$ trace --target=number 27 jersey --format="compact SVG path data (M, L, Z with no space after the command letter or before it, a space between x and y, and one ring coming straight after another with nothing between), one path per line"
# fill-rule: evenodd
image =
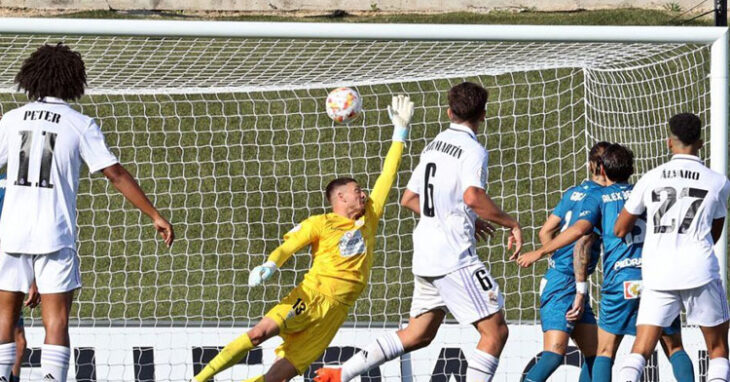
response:
M438 134L423 150L419 162L406 188L419 195L421 215L413 234L413 274L420 276L441 276L466 266L479 262L474 246L474 234L476 214L464 203L463 194L470 187L485 188L487 173L487 151L476 139L475 134L466 126L452 123L449 128Z
M65 248L75 248L76 199L81 161L83 159L92 173L117 163L116 157L109 152L98 125L90 118L76 111L60 99L48 97L41 101L32 102L6 113L0 120L0 166L7 165L7 182L5 200L0 218L0 249L5 253L46 254Z
M714 254L711 230L713 220L726 217L727 200L730 193L730 183L726 177L705 167L697 156L685 155L674 155L672 160L646 173L636 184L624 208L633 215L639 215L645 211L647 223L643 252L643 266L642 273L645 287L656 290L679 290L699 287L720 278L718 261Z

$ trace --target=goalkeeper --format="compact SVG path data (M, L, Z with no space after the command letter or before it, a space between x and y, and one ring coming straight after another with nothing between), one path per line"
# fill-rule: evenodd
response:
M310 364L321 356L348 315L348 311L366 286L370 271L379 219L383 213L388 194L395 180L414 107L408 96L393 97L392 106L387 109L394 127L393 140L382 169L369 198L353 178L337 178L326 186L326 195L332 207L332 213L312 216L296 226L284 236L284 243L272 252L264 264L253 269L250 274L249 286L257 286L267 279L297 251L311 243L313 264L303 281L266 314L253 328L227 345L191 382L205 382L221 371L237 363L252 349L277 334L283 338L283 343L275 350L277 359L266 374L247 380L247 382L286 381L306 371Z

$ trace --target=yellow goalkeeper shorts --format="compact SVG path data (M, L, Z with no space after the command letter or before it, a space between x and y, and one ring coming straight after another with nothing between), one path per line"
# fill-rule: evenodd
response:
M349 307L331 298L309 288L299 285L283 298L280 303L270 310L265 316L276 321L280 329L280 335L284 341L275 351L277 356L286 359L294 365L299 374L303 374L312 362L318 359L324 352L340 327L347 318Z

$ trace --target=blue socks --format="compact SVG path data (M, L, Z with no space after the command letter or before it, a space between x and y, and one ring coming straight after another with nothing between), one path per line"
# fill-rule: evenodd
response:
M593 356L591 357L584 357L584 361L582 366L580 375L579 382L592 382L592 373L594 362L597 357Z
M613 361L610 357L600 356L596 356L594 362L592 372L592 382L610 382L612 378L612 369Z
M674 375L677 382L694 382L694 372L692 363L687 353L683 350L679 350L672 355L669 359L670 363L671 363Z
M545 382L550 375L560 366L563 360L563 356L549 351L544 351L535 365L530 370L523 380L525 382Z

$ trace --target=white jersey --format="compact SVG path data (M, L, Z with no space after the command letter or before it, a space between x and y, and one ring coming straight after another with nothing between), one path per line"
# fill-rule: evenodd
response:
M421 210L420 218L413 234L414 249L413 262L413 274L420 276L439 276L479 262L475 249L474 235L476 214L464 203L463 194L471 186L484 189L487 177L487 151L477 140L472 130L465 126L452 123L449 128L441 132L422 151L419 162L406 188L419 195Z
M672 160L648 172L638 181L625 205L625 209L633 215L640 215L646 211L646 235L644 240L642 273L644 286L656 290L680 290L698 287L720 278L718 261L713 250L714 243L711 234L713 220L726 217L727 200L730 193L730 183L726 177L705 167L698 157L689 155L674 155Z
M98 125L90 118L74 110L66 103L59 99L48 97L41 101L33 102L8 112L0 120L0 166L7 165L7 185L5 199L0 218L0 245L4 253L47 254L63 248L75 248L76 199L81 161L82 158L92 173L101 170L118 162L115 156L109 152Z

